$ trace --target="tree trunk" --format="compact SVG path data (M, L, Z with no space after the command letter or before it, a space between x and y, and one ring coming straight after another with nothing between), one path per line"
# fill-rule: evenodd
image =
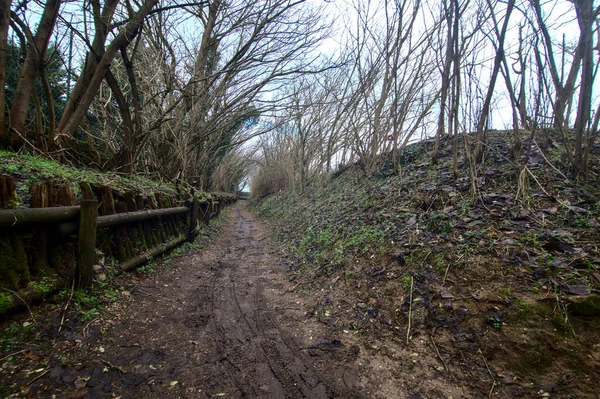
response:
M65 120L66 115L64 114L58 129L60 133L68 137L72 137L79 127L100 87L106 73L109 69L112 62L118 50L123 47L127 47L136 36L145 18L159 1L157 0L146 0L138 11L126 25L122 29L120 33L115 37L98 63L90 80L75 107L71 115Z
M77 81L73 90L68 99L65 109L57 127L57 131L62 131L74 112L97 67L98 63L104 54L105 50L105 44L109 30L110 23L119 0L107 0L101 12L100 7L99 0L94 0L89 3L91 3L94 15L95 35L91 47L86 56L85 65L83 71Z
M10 14L11 0L0 0L0 148L4 147L7 135L5 123L6 108L5 97L5 86L7 74L6 67L6 63L8 47L7 43L8 35L8 29L10 21Z
M453 40L452 36L453 18L453 13L449 10L443 1L446 15L447 27L447 38L445 59L444 66L442 73L442 82L440 104L440 110L434 148L432 154L432 161L436 162L439 150L441 137L445 132L445 121L448 93L450 85L451 75L451 69L453 57ZM457 14L455 18L460 18Z
M480 161L482 155L483 137L483 129L489 115L491 100L493 95L498 74L503 61L505 59L504 48L504 43L508 26L509 19L515 4L515 0L509 0L507 4L507 9L502 28L499 36L491 79L489 84L487 93L478 123L476 132L474 157L477 162ZM494 12L492 4L488 2L492 14Z
M116 159L112 166L126 173L132 173L134 162L144 141L142 135L142 122L141 117L142 111L141 94L138 87L134 71L133 64L128 55L126 48L121 48L121 53L124 65L126 69L129 83L131 88L132 100L134 108L133 119L128 109L129 119L129 123L128 127L124 129L123 134L124 138L122 147L116 155Z
M580 68L582 53L580 46L577 46L573 59L567 80L564 84L557 68L554 54L552 40L544 21L539 0L532 0L532 3L538 25L543 37L546 54L546 60L548 63L548 68L556 93L556 97L554 107L555 118L554 125L562 128L566 123L567 118L565 112L567 105L571 100L575 90L575 82Z
M53 32L56 21L61 4L61 0L48 0L45 5L41 19L35 35L33 43L29 43L29 47L20 75L15 92L10 112L10 127L15 133L11 139L11 144L15 147L19 147L23 144L23 139L27 136L25 131L26 119L29 108L30 99L34 88L35 80L43 63L49 40Z
M594 19L593 10L593 4L592 0L577 0L575 3L577 13L577 17L581 33L579 45L582 55L582 73L575 127L575 131L574 166L578 169L578 173L586 174L587 167L584 163L583 150L584 137L586 128L590 120L591 112L591 103L593 83L593 48L592 31Z

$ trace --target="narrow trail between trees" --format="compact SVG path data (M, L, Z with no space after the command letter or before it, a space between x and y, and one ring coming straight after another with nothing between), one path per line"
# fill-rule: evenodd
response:
M129 288L131 294L125 304L108 311L110 315L88 326L85 339L72 341L59 350L77 350L81 361L72 366L58 366L29 386L29 396L36 397L55 394L59 397L186 398L218 397L239 398L348 398L373 397L371 392L359 388L358 373L352 366L357 356L357 348L328 337L316 322L308 319L300 298L291 291L283 268L269 249L266 228L246 210L246 203L237 203L230 211L227 222L220 237L203 249L175 259L173 264L160 267L156 273L136 282Z

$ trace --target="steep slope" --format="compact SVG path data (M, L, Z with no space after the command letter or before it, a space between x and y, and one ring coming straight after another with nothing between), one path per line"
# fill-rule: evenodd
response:
M555 397L597 398L596 382L600 368L600 270L600 185L596 174L586 183L577 183L563 175L567 159L563 147L549 133L541 146L526 137L519 161L508 159L508 133L490 134L488 152L482 165L471 175L467 158L459 152L457 178L452 172L451 143L444 143L439 163L430 163L430 141L408 146L403 152L401 173L395 173L390 159L383 159L380 173L366 179L355 164L339 172L328 181L305 188L301 195L290 190L254 203L256 211L274 222L295 287L314 299L314 308L308 311L334 331L362 342L362 361L377 368L382 384L407 387L421 397ZM597 168L600 148L594 147L592 169Z

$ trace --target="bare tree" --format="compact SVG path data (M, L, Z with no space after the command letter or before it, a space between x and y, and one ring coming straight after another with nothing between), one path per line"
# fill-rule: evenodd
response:
M586 162L588 157L584 155L584 144L588 145L587 151L589 155L589 148L593 142L588 140L591 135L588 129L590 126L593 83L593 72L594 68L593 63L593 27L595 19L592 0L574 0L580 32L580 40L578 46L580 48L582 65L582 74L579 92L577 114L575 124L575 132L574 155L573 164L577 170L577 173L587 177L589 170L589 163Z
M21 69L10 111L10 129L12 133L11 143L13 147L20 147L26 139L27 133L25 129L28 110L34 88L35 80L43 66L46 52L58 15L61 4L61 0L47 0L44 6L42 14L35 35L30 31L28 26L15 14L12 14L12 18L22 30L26 37L28 42L28 48L23 66Z
M120 49L125 48L129 45L138 33L143 22L152 9L158 2L158 0L145 0L134 14L131 15L129 20L111 42L95 65L95 68L87 73L80 75L75 91L77 91L77 86L81 87L81 94L78 99L70 98L67 104L67 108L62 117L58 126L58 133L67 137L72 136L77 130L95 97L115 56ZM87 58L91 60L94 54Z
M495 89L495 85L501 66L506 63L506 59L504 49L504 44L508 28L509 21L515 4L515 0L508 0L507 7L501 29L497 36L498 41L494 45L496 53L491 76L480 117L477 124L475 141L474 158L479 161L482 157L483 135L483 130L489 115L491 102ZM488 0L487 3L490 9L490 15L495 15L493 4ZM497 24L494 20L494 27L497 32Z
M5 86L7 74L6 73L6 62L8 49L8 45L7 41L8 37L8 30L10 22L11 10L11 0L1 0L0 3L0 143L4 142L6 135L5 118L6 114L5 91Z

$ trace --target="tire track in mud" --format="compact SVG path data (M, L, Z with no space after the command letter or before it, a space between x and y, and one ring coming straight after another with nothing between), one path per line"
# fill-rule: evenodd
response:
M172 264L160 266L156 274L135 277L130 286L128 296L89 327L87 339L73 342L65 341L72 352L73 362L60 365L28 387L29 397L85 398L216 398L362 398L362 391L355 387L358 373L352 359L348 362L344 351L332 352L308 349L317 333L314 327L308 327L301 299L286 291L289 285L268 244L266 229L250 215L242 203L233 207L219 240L212 242L204 249L174 259Z
M223 372L238 389L236 393L243 397L329 398L326 388L305 364L305 360L301 358L299 348L288 346L282 336L277 323L268 307L263 294L264 279L261 275L269 270L265 267L271 260L259 243L258 237L254 235L251 219L244 216L239 206L236 210L236 233L224 240L225 250L221 260L217 261L220 266L219 276L215 279L212 288L213 296L211 329L215 339L217 348L222 352L219 357L226 360L223 364Z

